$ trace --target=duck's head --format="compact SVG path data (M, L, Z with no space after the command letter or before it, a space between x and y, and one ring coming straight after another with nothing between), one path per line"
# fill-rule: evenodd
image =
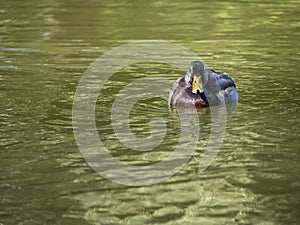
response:
M191 84L192 88L192 92L195 94L198 92L203 93L202 80L203 75L204 77L205 72L204 65L202 62L198 61L194 61L191 63L185 78L187 83Z

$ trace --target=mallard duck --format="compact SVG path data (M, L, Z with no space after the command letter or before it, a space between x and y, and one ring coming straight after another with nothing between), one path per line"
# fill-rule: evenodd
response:
M169 106L172 106L184 108L190 108L194 107L199 108L212 106L224 104L231 102L238 102L238 95L235 84L232 78L230 78L228 74L224 73L217 72L213 70L205 69L204 64L199 61L193 61L190 65L188 70L184 77L178 79L173 85L173 87L169 95L168 102Z

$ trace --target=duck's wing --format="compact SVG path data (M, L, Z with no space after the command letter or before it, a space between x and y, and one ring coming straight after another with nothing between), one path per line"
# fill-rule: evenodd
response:
M211 106L216 105L224 104L229 102L233 102L238 100L238 95L234 81L228 74L224 73L217 72L213 70L206 70L208 76L207 77L207 81L204 87L205 94L207 98L209 103Z
M217 72L213 70L211 70L210 76L213 76L217 81L221 90L224 90L230 87L234 87L234 88L236 87L234 81L228 74L224 73L225 74L218 72Z
M168 104L170 105L174 104L174 98L177 94L178 95L179 90L184 86L184 77L180 77L182 78L178 78L174 83L171 90L170 90L168 98Z
M178 78L174 83L172 87L172 91L176 90L179 86L181 87L185 87L186 86L185 82L184 77L180 77L182 78Z

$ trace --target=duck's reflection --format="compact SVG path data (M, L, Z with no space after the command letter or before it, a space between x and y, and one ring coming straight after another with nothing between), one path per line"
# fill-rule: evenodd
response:
M205 149L204 155L199 164L199 170L203 171L213 162L219 151L222 145L226 130L227 115L233 113L237 105L237 101L234 101L227 104L223 104L216 106L205 108L190 108L170 107L170 114L174 116L178 116L181 121L181 129L184 129L184 135L187 135L188 137L195 138L197 135L197 140L199 140L201 129L200 130L201 119L205 116L210 116L211 120L211 125L208 143Z

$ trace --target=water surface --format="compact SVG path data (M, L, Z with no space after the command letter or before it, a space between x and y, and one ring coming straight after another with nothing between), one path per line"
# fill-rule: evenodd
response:
M0 118L1 190L0 224L236 224L296 224L300 223L299 138L299 12L300 5L298 1L192 1L185 2L173 1L63 1L57 0L31 1L5 1L1 3L0 16ZM129 187L112 182L95 173L84 160L75 142L72 125L72 105L76 88L82 75L93 61L112 48L132 41L153 39L164 40L179 44L195 52L210 68L229 73L236 81L240 97L238 106L235 111L227 116L226 131L224 142L215 160L205 172L198 172L197 168L207 145L211 127L211 115L209 111L199 116L200 134L197 150L189 162L175 175L161 183L143 187ZM140 165L155 163L168 155L177 143L180 130L177 119L168 110L166 101L159 99L144 99L132 109L131 119L133 132L142 137L149 135L148 123L152 117L162 117L166 122L169 129L165 140L157 151L139 154L128 149L119 142L113 131L110 120L111 106L115 96L123 86L140 77L160 75L174 81L185 73L171 66L157 63L138 63L126 67L111 78L100 94L96 110L96 123L100 138L113 155L124 162Z

